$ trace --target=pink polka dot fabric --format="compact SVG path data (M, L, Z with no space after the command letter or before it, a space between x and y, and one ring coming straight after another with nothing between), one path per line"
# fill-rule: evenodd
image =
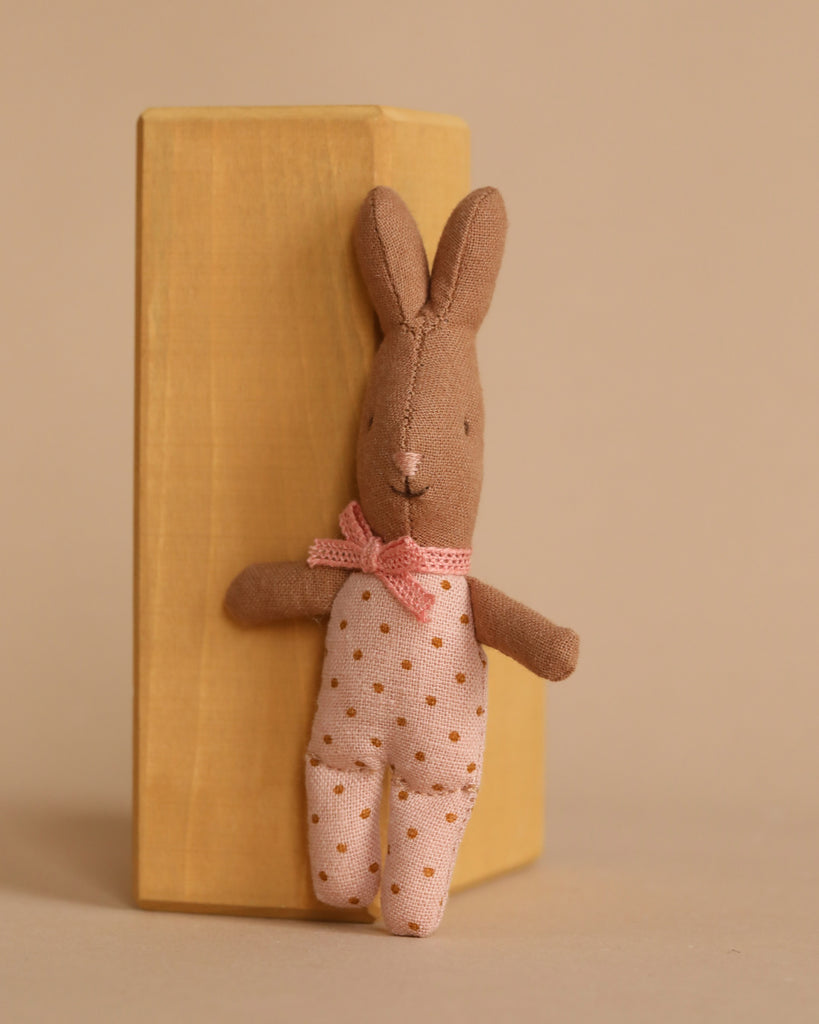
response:
M313 883L318 899L335 906L367 905L380 887L385 924L395 934L425 936L435 930L442 917L456 856L479 787L485 736L487 689L486 659L475 637L468 583L464 576L415 575L419 583L436 596L429 622L420 623L370 574L353 572L338 593L330 616L321 686L306 762L309 842ZM384 865L380 864L379 809L385 767L391 768L388 852Z

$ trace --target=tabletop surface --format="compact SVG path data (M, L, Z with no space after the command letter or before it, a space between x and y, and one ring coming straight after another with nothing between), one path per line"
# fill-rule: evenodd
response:
M546 856L536 865L452 897L440 931L424 941L395 938L375 926L146 912L130 907L130 821L127 807L59 807L31 802L3 805L4 837L0 875L0 973L8 1021L115 1019L120 1022L243 1019L366 1021L387 1015L391 1021L443 1020L706 1021L814 1021L819 1003L819 875L810 823L792 811L658 807L551 806Z

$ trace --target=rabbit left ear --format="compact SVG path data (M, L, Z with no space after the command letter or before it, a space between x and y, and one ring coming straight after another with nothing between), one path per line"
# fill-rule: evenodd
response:
M433 265L430 288L431 305L434 312L454 323L477 330L488 311L502 259L507 226L505 206L500 192L496 188L487 187L473 191L461 201L451 214L443 231Z
M398 194L387 187L379 186L370 191L360 209L354 232L354 243L361 271L385 334L399 324L414 320L428 299L429 273L427 259L419 230L407 206Z

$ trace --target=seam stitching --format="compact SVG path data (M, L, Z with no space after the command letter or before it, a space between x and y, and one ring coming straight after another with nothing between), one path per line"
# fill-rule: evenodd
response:
M401 320L399 321L402 326L407 322L407 315L402 305L387 256L386 247L379 226L376 214L375 203L375 197L371 195L370 204L373 224L375 232L381 251L383 263L387 273L388 280Z
M442 320L448 315L453 304L459 283L461 279L467 239L473 223L480 209L491 195L491 191L486 191L472 209L468 222L462 234L461 243L457 259L456 271L451 290L446 304L437 319Z

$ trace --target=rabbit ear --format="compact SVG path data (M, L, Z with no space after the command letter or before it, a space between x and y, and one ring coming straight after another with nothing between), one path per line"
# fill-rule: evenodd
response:
M451 321L477 330L488 311L502 258L507 225L505 206L500 192L496 188L486 187L474 191L464 198L452 212L443 231L433 265L430 289L431 306L436 314Z
M414 319L428 299L429 275L427 258L418 228L407 206L396 192L380 185L370 191L360 209L354 232L354 241L359 264L371 298L385 333L397 325Z

